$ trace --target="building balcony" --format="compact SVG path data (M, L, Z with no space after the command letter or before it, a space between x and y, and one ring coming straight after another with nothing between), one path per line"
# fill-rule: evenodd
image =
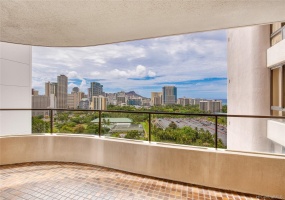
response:
M285 27L282 28L283 35L283 39L279 42L273 46L268 49L267 52L267 67L272 68L284 65L285 63L285 53L284 55L285 49Z

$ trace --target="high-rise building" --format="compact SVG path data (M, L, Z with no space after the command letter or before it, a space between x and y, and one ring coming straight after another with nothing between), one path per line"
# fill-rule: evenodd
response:
M91 109L100 110L106 110L107 108L107 98L101 95L97 96L93 96L92 99L90 107Z
M117 93L106 93L107 101L108 105L117 105Z
M48 82L46 83L45 84L45 94L46 96L50 96L50 94L54 94L56 97L57 91L57 83L52 82Z
M208 100L206 101L204 100L199 102L199 106L200 110L202 110L206 112L214 113L217 112L221 112L222 108L222 101L220 100Z
M79 109L89 109L90 107L90 102L88 98L82 98L79 103Z
M32 98L32 108L35 109L45 109L49 108L50 104L50 98L48 96L44 95L33 95ZM32 112L32 116L37 116L41 115L46 116L44 115L49 115L49 111L47 110L37 110Z
M222 101L220 100L211 100L213 101L209 101L209 111L212 113L221 112L222 108Z
M151 92L151 105L153 106L157 106L162 104L162 92Z
M67 107L70 109L77 109L79 107L79 103L82 98L84 98L84 94L83 92L79 92L79 88L78 87L74 87L71 93L72 94L68 94L67 99Z
M36 96L39 95L39 91L34 89L32 89L32 95Z
M57 99L57 108L67 108L67 95L68 89L67 85L68 83L68 79L65 75L61 75L57 77L57 91L56 95Z
M95 82L91 82L90 85L90 98L92 98L94 96L98 96L103 94L103 85L99 84L101 83Z
M187 98L183 97L185 98L178 98L177 103L178 104L183 105L181 106L192 105L191 102L192 99L191 98Z
M142 98L138 97L140 98L131 98L127 100L127 105L139 106L142 105Z
M126 103L126 96L117 96L117 104L119 105L123 103Z
M78 87L74 87L72 90L72 92L78 93L79 92L79 88Z
M177 100L177 88L174 86L164 86L162 89L162 103L163 105L167 105L176 104Z
M199 105L200 110L207 112L209 111L209 101L201 101L200 100Z

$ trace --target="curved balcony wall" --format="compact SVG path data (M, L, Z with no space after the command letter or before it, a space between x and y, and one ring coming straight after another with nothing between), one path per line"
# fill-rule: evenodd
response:
M266 196L281 198L285 198L285 193L284 189L285 181L285 156L279 156L256 154L250 154L200 148L194 148L172 145L164 145L160 144L109 139L105 138L67 135L33 135L29 136L13 136L0 138L0 165L17 163L41 161L52 161L84 163L102 166L145 175L189 183L211 187Z

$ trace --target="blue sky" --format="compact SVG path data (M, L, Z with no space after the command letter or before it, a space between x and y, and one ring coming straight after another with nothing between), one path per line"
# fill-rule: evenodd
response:
M32 83L34 88L44 94L44 83L48 81L56 82L56 77L60 74L64 74L68 76L69 80L69 91L76 86L82 91L86 92L92 81L100 82L103 86L105 92L129 91L134 90L139 94L146 97L150 97L150 92L155 91L161 91L163 86L168 85L175 85L178 89L178 97L183 97L223 99L227 97L227 58L226 51L227 39L225 30L214 31L182 35L143 40L91 47L73 48L63 48L33 47L33 79Z

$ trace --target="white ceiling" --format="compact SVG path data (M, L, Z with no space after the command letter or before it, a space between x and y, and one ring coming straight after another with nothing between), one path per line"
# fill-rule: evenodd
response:
M0 0L0 16L1 24L0 41L7 42L33 45L48 46L89 46L156 37L211 30L252 25L269 23L279 21L285 21L285 0L190 0L186 1L178 0L165 0L161 1L155 0L143 1L135 0L131 1L83 0Z

